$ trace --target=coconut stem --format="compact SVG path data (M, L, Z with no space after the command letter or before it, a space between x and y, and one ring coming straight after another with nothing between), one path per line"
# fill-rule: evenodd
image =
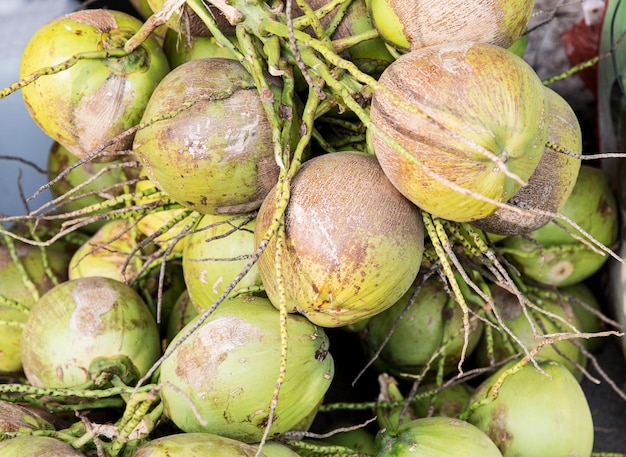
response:
M274 95L265 77L261 59L257 52L253 42L252 36L248 34L243 27L236 27L237 37L242 46L244 53L247 57L245 65L255 82L259 92L261 101L264 108L272 130L272 140L274 148L274 154L275 160L281 170L285 170L285 165L283 161L283 146L281 142L282 123L278 115L278 109L276 108Z
M439 258L444 274L448 281L457 302L460 306L463 313L464 341L460 359L458 365L458 370L461 375L464 372L462 366L465 360L469 343L469 334L471 330L469 319L469 308L462 293L451 265L449 259L454 263L457 270L463 277L466 282L472 282L466 274L462 266L459 264L455 254L451 251L449 240L442 222L425 211L422 211L422 219L426 230Z
M153 389L149 391L138 393L132 396L129 400L123 415L116 425L118 430L117 436L109 448L109 455L116 456L121 452L130 439L131 435L135 431L142 421L147 415L150 409L160 398ZM151 430L147 430L142 433L149 433Z
M140 28L124 45L124 49L129 55L138 47L149 37L154 30L168 21L173 14L183 6L186 0L165 0L160 10L153 13L143 24Z
M267 423L256 455L261 455L263 445L268 438L278 402L278 396L286 375L288 347L286 291L282 271L282 254L285 248L285 236L284 213L288 205L290 197L290 188L291 180L301 163L304 152L309 143L313 129L314 116L319 102L316 92L311 87L303 113L302 126L300 130L302 136L296 147L293 159L290 163L290 168L281 172L275 194L276 202L276 208L273 219L273 223L269 227L263 240L269 242L274 236L276 245L275 252L275 264L279 302L278 305L279 313L281 348L279 372L270 404Z
M61 63L41 69L20 79L14 83L0 90L0 99L1 99L33 83L41 77L56 74L69 69L79 62L83 60L95 59L100 60L115 59L127 56L125 49L109 49L100 51L86 52L74 55Z
M22 261L17 253L14 240L9 236L5 234L4 239L5 242L12 261L19 273L23 284L27 288L35 302L40 298L40 294L37 288L29 276Z
M30 311L30 308L15 300L9 298L1 294L0 295L0 306L14 309L22 312L27 315ZM4 322L3 326L4 325L9 325L9 322ZM11 323L17 324L17 322L11 321Z

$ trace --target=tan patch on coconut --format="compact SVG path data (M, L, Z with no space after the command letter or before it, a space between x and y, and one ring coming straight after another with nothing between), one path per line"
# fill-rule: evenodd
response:
M473 42L493 44L507 48L522 34L530 19L535 1L522 1L484 0L462 3L452 0L444 0L437 2L418 0L408 4L402 0L389 0L400 20L412 49L441 44L449 41L452 36L456 42Z
M187 384L192 388L197 389L199 396L214 389L211 380L218 377L220 366L228 357L231 352L237 348L243 346L251 340L262 340L262 332L242 318L232 315L224 315L217 318L198 329L178 350L176 358L176 374Z
M119 27L118 26L113 14L105 9L86 9L73 12L71 16L73 20L89 25L103 32L108 32Z
M574 265L571 261L567 260L562 260L551 266L547 274L550 279L556 283L559 283L569 278L574 271Z
M110 74L104 83L92 94L84 97L75 106L71 116L74 121L73 128L76 133L77 145L70 145L66 146L76 155L82 157L94 151L112 138L124 131L124 127L118 124L119 119L124 115L133 98L128 92L130 85L126 77ZM122 150L130 148L132 141L132 135L106 148L106 150Z
M100 281L99 278L93 278L89 281L78 281L75 286L71 291L71 297L76 305L75 309L68 322L70 330L74 333L86 336L91 335L99 335L106 327L102 320L101 316L109 312L116 306L119 296L117 292L110 287L108 281Z
M496 445L502 453L505 451L514 437L508 429L508 425L509 421L507 408L503 405L500 405L493 410L490 423L486 431L485 432Z

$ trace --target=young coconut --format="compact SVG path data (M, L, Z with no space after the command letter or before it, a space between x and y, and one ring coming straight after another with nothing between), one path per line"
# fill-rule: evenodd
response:
M30 430L54 430L54 426L48 421L26 407L3 400L0 400L0 433L7 432L14 432Z
M601 319L602 313L602 307L598 298L590 286L583 282L578 283L563 287L558 290L559 301L565 301L570 305L580 324L580 331L586 333L595 333L600 332L606 329L606 323ZM582 340L582 344L591 352L598 351L604 346L605 338L591 338Z
M253 214L243 215L212 215L206 214L199 220L190 234L185 237L182 265L188 292L194 305L199 310L205 310L211 307L249 262L255 250L254 232L256 220ZM238 289L250 287L261 286L262 282L256 262L250 269L239 281L235 289L231 294Z
M127 359L130 375L136 379L146 374L159 357L161 352L159 330L150 310L138 294L129 286L113 279L98 277L87 277L64 282L56 286L43 295L32 307L24 327L21 348L23 370L31 385L52 388L72 388L93 381L91 369L95 367L94 363Z
M0 246L0 282L2 286L0 292L0 326L2 333L0 340L0 373L8 373L21 371L22 366L20 350L22 336L22 328L28 316L30 309L40 296L54 287L56 283L65 281L67 277L67 264L70 258L70 253L56 247L42 248L15 242L15 253L19 266L12 256L11 249L6 246ZM26 278L22 276L22 268Z
M188 212L185 208L164 210L159 208L161 205L158 196L146 195L134 199L137 205L142 205L155 204L157 211L147 213L138 218L136 226L139 231L147 237L154 236L157 232L161 233L152 240L164 250L170 250L173 252L182 253L184 244L182 235L183 231L192 222L185 216ZM137 194L153 191L159 191L150 179L143 179L136 183L135 190ZM139 176L148 178L144 167L142 168ZM167 230L163 229L174 221L180 219L180 220Z
M166 33L163 48L172 69L176 68L186 62L203 58L216 57L236 59L236 57L231 50L226 47L221 45L214 36L190 36L183 32L178 32L172 29L168 29Z
M410 287L420 268L424 244L423 226L417 208L399 193L387 179L374 156L356 152L337 152L310 159L301 166L292 180L290 199L284 215L285 236L279 253L275 236L258 260L259 271L268 297L276 307L280 307L281 297L279 282L283 283L288 311L301 313L313 322L324 327L346 326L374 315L393 305ZM272 191L265 200L258 213L255 231L255 240L258 245L273 220L276 207L276 196ZM278 254L281 259L282 275L278 278L276 260Z
M210 433L176 433L152 439L139 447L131 457L186 457L190 456L199 457L255 457L257 453L257 449L253 445L229 438ZM264 457L264 453L260 456Z
M611 248L618 240L618 216L616 199L609 185L607 174L602 168L582 164L574 188L560 212L582 228L594 240L590 240L577 229L567 222L555 219L538 229L523 236L510 236L501 241L499 251L505 254L518 269L527 277L545 284L560 287L575 284L588 278L599 270L609 258L609 254L599 249L596 243L601 243L604 247Z
M22 457L26 456L31 457L84 457L84 454L70 445L59 439L46 436L28 435L22 435L0 441L0 454L4 457Z
M531 232L547 224L563 206L574 188L582 161L576 157L555 151L546 147L541 159L534 172L528 180L527 185L522 188L507 202L526 211L522 213L505 208L498 208L493 214L473 222L475 226L487 232L500 235L511 236ZM545 87L549 110L548 141L576 154L582 154L582 133L576 114L566 100L552 89Z
M481 337L483 329L483 323L475 314L470 317L470 325L467 348L464 355L465 333L462 308L450 295L446 285L442 282L440 276L432 275L420 286L415 299L411 301L419 282L411 287L394 305L369 319L366 328L359 334L368 356L378 355L374 365L381 371L390 373L399 378L411 378L424 372L428 367L431 378L437 371L440 357L444 359L443 373L446 374L457 368L463 356L468 357L473 351ZM437 359L430 360L443 346L445 347ZM431 367L426 366L430 361Z
M507 48L513 44L524 32L530 20L535 4L534 0L467 0L461 3L453 0L442 0L435 2L424 0L370 0L370 10L374 24L386 41L401 50L406 50L454 42L475 42L492 44Z
M337 44L341 43L341 39L348 38L373 31L374 27L368 9L366 0L352 0L347 8L337 7L320 21L323 27L327 27L331 25L335 27L330 37ZM378 77L382 72L395 58L389 51L382 37L377 37L362 41L349 47L341 55L348 59L365 73ZM308 4L314 11L328 4L330 0L307 0ZM303 13L297 2L293 2L294 17L301 16ZM314 30L306 29L312 36L316 36ZM338 16L342 19L337 20Z
M143 121L147 122L156 117L165 117L139 130L135 136L133 150L145 167L147 175L154 184L183 206L201 213L215 214L224 213L243 213L257 209L277 180L279 168L274 157L271 127L257 89L251 76L238 61L216 57L189 61L172 70L157 87L145 110ZM280 97L281 80L268 77L276 97ZM194 105L186 109L182 108L187 102Z
M403 55L387 67L379 81L383 87L375 91L371 106L371 119L377 130L370 130L371 143L382 168L393 184L413 203L435 216L453 221L466 222L482 218L494 212L499 207L491 201L504 203L519 191L523 182L531 176L541 159L547 138L548 122L548 106L546 92L537 74L524 60L503 48L489 44L464 43L421 48ZM387 141L387 135L405 149L401 152L397 145Z
M528 456L541 457L568 457L573 456L590 457L594 440L594 430L592 416L584 393L579 383L568 369L556 361L542 361L538 363L543 373L529 362L522 366L514 366L518 361L512 361L498 370L479 385L472 396L472 406L467 420L484 432L495 442L504 457Z
M442 417L417 418L402 424L396 428L381 430L376 437L377 443L377 450L376 457L448 457L453 456L476 457L503 457L494 443L486 434L475 426L465 421L454 418Z
M54 287L56 283L62 282L67 279L67 266L73 251L64 247L62 242L45 248L29 245L15 241L14 248L15 260L12 255L12 249L7 246L0 246L0 282L2 286L0 290L0 296L18 303L27 309L32 307L41 295ZM22 268L26 275L26 279L22 275ZM20 264L16 264L16 259ZM27 284L28 280L32 284Z
M168 344L190 321L198 315L198 311L191 301L188 291L186 290L182 292L174 303L166 319L162 319L166 323L165 340Z
M415 399L410 403L413 411L417 417L426 417L437 416L458 418L466 410L469 405L473 388L464 383L458 384L452 384L444 388L442 388L435 383L421 384L417 390ZM424 392L437 392L433 395L429 396L424 396Z
M106 57L105 52L123 47L126 41L138 31L142 24L137 18L118 11L105 9L93 9L73 12L53 20L38 29L32 37L23 52L19 77L26 78L48 67L59 65L82 53L102 52L102 58L83 59L58 72L41 76L21 90L28 110L34 120L48 136L57 141L79 158L90 154L140 121L143 111L156 85L170 70L166 56L154 37L149 37L129 55L122 57ZM110 146L106 150L127 150L132 142L132 134Z
M68 279L75 279L89 277L106 277L122 282L126 282L134 277L141 267L141 260L137 257L129 260L129 256L137 244L132 228L132 222L124 219L110 220L105 224L88 240L76 250L68 265Z
M186 432L201 432L212 433L250 443L260 442L268 425L270 405L280 368L281 350L281 331L278 312L266 298L238 296L224 301L197 327L201 315L191 320L170 343L171 353L163 362L160 371L161 394L166 415L177 427ZM329 351L329 340L324 332L302 316L288 315L286 327L288 341L285 379L281 386L275 411L268 438L275 437L293 429L303 430L309 427L334 376L334 361ZM187 332L194 327L193 334Z
M491 291L495 307L507 329L516 337L517 341L502 329L493 329L490 336L486 331L473 354L478 365L484 367L490 364L489 356L493 356L493 362L500 363L514 355L525 354L524 349L530 351L543 341L543 335L551 335L561 333L572 333L576 331L581 332L581 324L572 307L568 302L544 298L537 302L538 310L521 304L517 296L493 284ZM572 372L577 379L581 380L583 375L581 368L586 367L587 357L571 339L566 339L555 343L544 345L535 355L536 360L554 360L562 364ZM578 339L579 343L584 344L584 340ZM525 347L520 347L520 341Z

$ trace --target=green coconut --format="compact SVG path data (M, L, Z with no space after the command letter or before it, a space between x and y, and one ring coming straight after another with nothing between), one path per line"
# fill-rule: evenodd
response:
M427 383L419 386L415 399L410 403L413 411L417 417L441 416L446 417L460 417L461 413L464 412L469 405L471 396L473 389L464 383L454 384L440 389L435 383ZM424 395L432 391L433 395Z
M41 387L59 388L71 388L80 386L92 380L91 373L94 363L127 359L130 377L137 379L145 374L161 355L161 345L158 327L150 310L141 297L128 285L110 278L98 277L86 277L63 282L48 291L33 305L24 326L21 347L23 370L30 384Z
M486 434L470 423L454 418L442 417L418 418L404 423L395 429L382 429L377 436L377 450L376 457L449 457L454 456L477 457L503 457L496 446Z
M594 244L590 240L582 241L588 237L566 221L556 219L538 229L523 236L510 236L501 241L499 250L504 253L518 268L524 276L543 283L560 287L571 285L583 281L597 272L609 258L609 254L590 247ZM618 239L618 215L615 197L609 185L607 174L603 169L589 165L582 165L575 185L560 213L575 223L597 242L608 248L613 248Z
M218 298L223 295L250 261L251 257L256 249L254 234L256 220L254 214L232 215L215 215L205 214L198 221L190 234L185 237L182 263L185 280L189 294L194 305L201 311L210 308ZM250 269L239 281L229 295L233 295L238 290L262 285L258 267L256 262Z
M484 218L500 208L494 202L505 203L519 191L523 182L530 178L541 159L547 138L549 109L543 84L533 69L521 58L498 46L471 42L458 42L415 49L401 56L388 66L379 79L380 87L374 93L370 108L372 122L378 128L370 134L372 147L385 173L400 192L419 207L435 216L454 221L466 222Z
M257 450L254 446L229 438L209 433L195 432L197 433L176 433L152 439L139 447L132 456L135 457L186 457L190 456L199 457L252 457L256 456ZM262 453L260 457L268 457Z
M128 259L137 245L132 221L124 219L117 219L106 222L73 254L68 267L68 279L75 279L89 277L106 277L122 282L133 279L141 267L141 260L137 257Z
M492 286L491 290L495 308L505 325L518 341L502 329L491 329L491 335L485 332L473 354L479 366L488 366L490 362L489 356L493 356L493 362L498 363L518 354L525 354L525 350L534 350L543 340L543 335L578 332L583 331L580 320L569 302L555 297L544 297L540 300L533 300L539 309L534 309L526 304L524 309L517 296L497 286ZM544 345L536 354L535 358L539 360L545 359L558 361L570 370L581 381L583 374L580 368L585 368L588 358L574 341L584 344L582 339L565 339L554 343Z
M151 123L136 133L133 144L133 151L143 164L150 180L179 204L204 214L240 213L256 210L277 181L279 168L275 160L271 126L254 80L241 63L232 59L214 57L188 61L172 70L158 85L145 109L143 121L161 117L158 122ZM268 76L268 84L273 92L267 96L281 100L282 83L281 79ZM293 110L294 125L298 126L297 113ZM174 116L170 116L173 111L180 111ZM183 110L185 104L192 105ZM298 131L294 128L294 139Z
M155 87L170 69L167 59L156 39L150 35L128 56L97 59L83 59L64 70L41 77L21 89L29 113L46 134L80 158L87 156L114 139L118 140L106 149L116 151L128 149L132 142L132 135L116 138L121 134L138 123ZM47 67L59 65L79 54L103 51L121 47L142 27L142 22L129 14L110 9L87 9L69 13L54 19L40 27L31 37L22 54L20 77L27 77Z
M281 339L279 313L266 298L237 296L223 302L199 325L200 315L189 322L169 344L170 355L162 363L160 373L161 392L166 416L182 431L212 433L251 443L260 442L268 422L270 406L280 369ZM285 379L281 386L277 405L269 433L270 439L293 429L307 429L314 417L334 376L334 361L328 350L329 342L324 332L301 315L289 315L287 319L288 352ZM187 329L200 325L193 333L186 335Z
M584 393L578 381L568 369L556 361L539 361L540 372L531 362L517 368L504 378L505 372L515 366L516 361L512 361L484 380L475 391L472 397L472 402L475 407L467 420L488 435L498 447L504 457L530 456L537 457L590 457L594 440L594 430L591 412Z
M0 399L0 433L5 432L15 432L33 430L54 430L54 426L48 421L39 415L23 406L6 401Z
M0 246L0 326L2 334L0 341L0 373L15 372L21 370L22 365L20 351L23 326L29 314L29 310L42 294L53 288L56 283L65 281L67 277L67 265L70 259L71 253L59 246L43 248L15 242L15 250L16 260L12 257L11 250L6 246Z
M384 344L376 362L378 370L387 371L398 377L408 377L421 374L435 353L445 344L445 350L441 353L444 360L444 373L449 373L455 369L461 361L465 339L465 331L463 321L463 312L460 306L449 294L440 278L435 275L430 277L420 286L414 284L396 303L386 310L370 318L365 328L360 334L367 354L371 356ZM483 323L474 315L470 315L470 330L465 356L469 356L477 345L483 330ZM419 292L405 315L396 324L397 320L404 312L419 286ZM438 369L438 360L434 360L428 371L433 375Z
M0 441L0 454L4 457L84 457L84 454L70 445L59 439L46 436L27 435L24 435Z

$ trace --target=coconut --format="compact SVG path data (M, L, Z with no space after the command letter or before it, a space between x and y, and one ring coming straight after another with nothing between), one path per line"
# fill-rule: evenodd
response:
M463 222L484 218L498 209L497 203L505 203L519 191L522 185L534 172L542 156L547 138L549 108L544 87L536 73L523 59L498 46L478 43L456 43L419 48L403 55L388 66L379 79L382 88L375 90L371 105L371 120L377 129L369 129L372 147L385 173L398 190L419 207L437 217L454 221Z
M492 44L507 48L513 44L524 32L530 20L535 2L531 0L469 0L460 4L453 0L441 0L435 3L424 0L370 0L370 9L375 26L386 41L401 50L412 49L454 42L475 42Z
M201 316L192 319L169 344L167 351L172 353L162 363L160 373L161 392L166 416L180 429L186 432L201 432L212 433L249 443L259 442L263 436L269 419L271 401L281 367L281 332L278 312L266 298L238 296L224 301L202 323L198 322ZM334 361L329 351L329 342L325 333L302 316L289 315L286 324L287 345L286 377L281 385L276 408L269 432L269 438L275 437L293 429L302 430L309 427L334 376ZM188 330L196 327L195 331L188 335Z
M312 158L301 166L292 181L290 199L284 215L285 241L278 252L276 237L272 238L259 260L258 267L267 296L279 308L282 298L279 282L284 286L286 305L289 312L300 312L313 322L324 327L346 326L374 315L393 305L408 289L419 271L423 250L423 226L418 210L391 185L374 156L356 152L338 152ZM255 231L255 244L259 244L275 216L276 196L272 191L259 210ZM278 254L282 260L282 276L278 278L276 261Z
M510 236L501 241L499 251L505 254L520 271L527 277L545 284L563 287L581 282L596 273L609 258L609 254L598 250L593 243L599 243L611 249L618 240L618 217L616 199L609 185L607 174L603 169L583 164L580 169L576 183L560 213L571 220L584 230L587 235L582 234L578 229L567 222L555 219L538 229L523 236ZM593 240L585 240L589 235Z
M594 432L592 417L584 392L578 382L570 371L558 362L548 361L539 362L540 372L531 362L512 372L509 376L503 377L505 371L513 367L516 361L512 361L484 380L472 395L472 402L475 407L467 420L483 431L495 442L504 457L526 455L552 457L561 456L590 456L593 448Z
M149 37L130 55L118 58L83 59L64 70L38 78L21 90L29 113L44 132L79 158L89 155L138 123L153 91L158 83L170 70L165 54L154 37ZM24 78L39 72L44 68L61 64L77 55L122 48L125 43L141 26L142 22L133 16L119 11L104 9L92 9L73 12L55 19L39 28L32 36L22 54L20 77ZM111 151L127 150L132 142L132 135L127 135L105 149Z
M261 99L252 77L238 61L216 57L189 61L172 70L157 87L145 110L143 120L147 122L154 118L164 118L138 131L133 144L133 151L142 162L150 180L173 199L187 208L208 214L241 213L256 210L278 179L278 166L275 160L271 127ZM275 78L269 78L269 84L276 93L267 95L280 98L281 81ZM187 102L193 106L183 108Z
M518 191L507 203L526 211L520 212L505 208L499 208L492 214L485 218L474 221L473 225L489 233L507 236L519 235L533 231L547 224L565 204L575 185L581 164L580 158L564 153L558 152L546 147L538 165L525 186ZM548 141L574 154L582 154L582 133L576 114L566 100L551 89L545 87L549 110Z

